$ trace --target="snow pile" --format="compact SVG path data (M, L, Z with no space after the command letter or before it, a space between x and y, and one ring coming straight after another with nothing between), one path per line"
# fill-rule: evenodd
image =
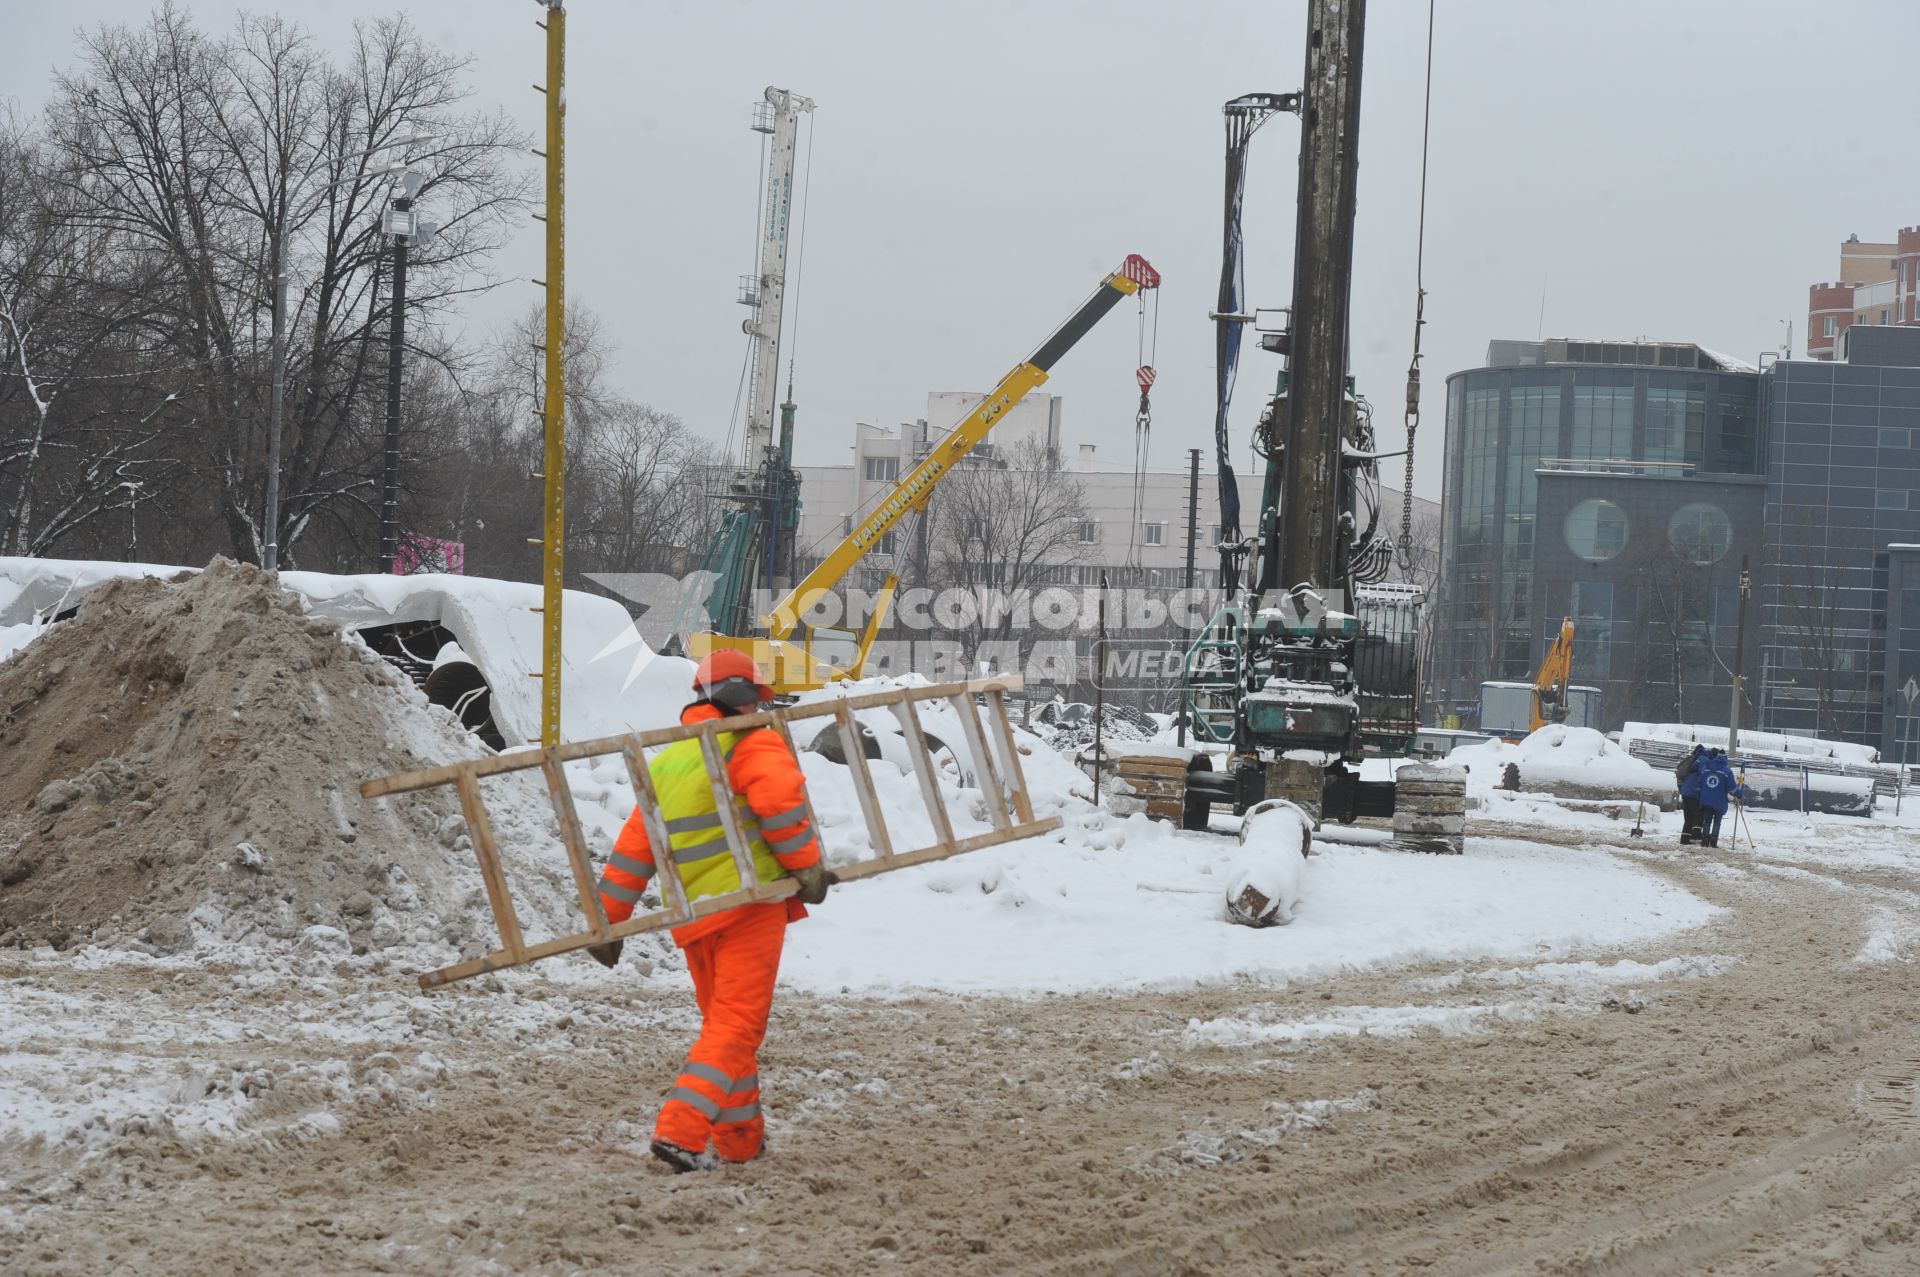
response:
M1228 872L1225 896L1229 918L1237 923L1256 927L1290 923L1304 890L1305 859L1312 835L1312 823L1305 813L1292 803L1275 799L1258 803L1245 813L1239 835L1241 850Z
M1880 762L1879 751L1873 747L1846 742L1741 729L1739 742L1741 757L1751 754L1780 755L1795 758L1818 758L1849 766L1871 765ZM1628 746L1635 741L1649 741L1688 746L1698 744L1726 750L1729 733L1727 728L1707 725L1626 722L1619 733L1620 745Z
M86 593L75 623L58 625L0 668L0 746L20 761L0 781L0 944L98 944L160 954L236 945L277 971L310 972L379 952L415 971L490 948L493 925L462 821L445 789L363 802L361 779L475 756L477 744L382 661L255 569L222 563L175 583L137 576ZM844 886L790 934L782 980L808 989L1021 991L1183 986L1246 977L1266 982L1425 959L1528 958L1663 934L1706 921L1712 907L1617 856L1515 843L1477 842L1467 858L1424 858L1366 848L1330 847L1303 863L1284 931L1227 926L1221 904L1237 868L1231 843L1092 807L1090 780L1033 733L1013 732L1037 815L1062 817L1058 832ZM537 772L491 778L483 786L529 941L578 926L577 905ZM878 754L870 766L897 852L935 841L897 717L887 709L856 711ZM848 769L805 747L830 721L823 718L793 724L831 864L874 854ZM936 742L939 796L958 837L993 827L958 714L945 700L919 703L919 721ZM589 845L603 855L635 802L620 760L604 757L567 766ZM627 978L653 978L671 951L654 935L628 944ZM602 978L583 958L541 965L546 979ZM896 685L873 680L811 694L818 701ZM673 721L666 709L637 728Z
M353 953L405 944L465 951L492 937L479 882L450 793L442 790L369 804L357 792L362 779L474 755L474 741L362 644L344 641L337 624L304 615L300 600L256 568L217 559L206 571L171 581L140 575L111 581L86 594L74 622L60 624L0 667L0 744L9 760L0 785L0 945L70 947L90 940L164 954L221 942L265 943L284 959L324 965ZM513 801L513 786L491 787L503 832L534 852L514 866L529 930L551 930L567 896L547 828L535 808Z
M540 585L453 575L345 575L290 571L279 574L279 585L301 597L308 614L330 620L349 630L407 622L431 622L447 629L491 684L493 717L509 745L539 741L540 683L529 675L542 669L542 590ZM562 734L566 740L590 739L673 722L691 681L692 662L654 654L633 630L626 608L612 599L569 589L564 592ZM196 569L132 563L0 558L0 660L37 635L36 622L65 610L108 582L141 577L175 578Z
M1467 769L1469 790L1482 793L1503 788L1507 765L1517 766L1521 792L1548 792L1570 797L1643 799L1652 802L1673 797L1673 776L1636 758L1595 730L1549 723L1515 744L1496 740L1455 749L1447 757L1447 764Z

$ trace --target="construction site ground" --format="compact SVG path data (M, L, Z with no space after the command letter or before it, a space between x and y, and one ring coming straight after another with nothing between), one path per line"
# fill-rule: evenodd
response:
M824 997L788 991L778 1002L761 1069L771 1113L769 1155L756 1163L676 1178L646 1155L649 1122L697 1026L685 992L544 968L416 997L409 971L367 962L301 976L205 961L95 960L45 950L0 952L0 1048L7 1071L57 1067L76 1051L103 1059L176 1054L199 1062L186 1085L253 1090L249 1131L212 1141L131 1126L90 1141L15 1145L0 1160L0 1271L10 1274L403 1273L1087 1273L1909 1273L1920 1264L1920 1038L1903 944L1920 930L1920 880L1893 855L1846 856L1849 842L1907 837L1876 822L1824 826L1818 870L1772 856L1763 819L1760 849L1694 849L1616 832L1476 824L1468 837L1535 837L1627 857L1727 910L1706 926L1580 963L1430 965L1308 980L1121 995ZM323 1116L272 1127L274 1109L306 1110L329 1096Z

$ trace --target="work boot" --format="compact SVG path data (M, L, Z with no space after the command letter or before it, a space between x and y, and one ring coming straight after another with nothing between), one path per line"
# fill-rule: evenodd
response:
M703 1151L694 1152L662 1140L653 1140L650 1145L650 1150L654 1156L665 1163L677 1174L712 1169L714 1164L710 1156Z

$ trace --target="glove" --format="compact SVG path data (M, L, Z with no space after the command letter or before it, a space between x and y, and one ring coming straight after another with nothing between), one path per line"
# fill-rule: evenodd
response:
M587 948L588 954L605 967L612 969L616 964L622 954L624 939L616 939L604 944L594 945Z
M795 872L794 876L799 884L798 898L805 904L817 905L823 902L830 886L838 882L837 876L828 871L823 864L817 864Z

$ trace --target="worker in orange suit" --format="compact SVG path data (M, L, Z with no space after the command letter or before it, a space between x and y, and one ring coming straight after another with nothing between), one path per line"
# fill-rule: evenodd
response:
M709 1168L708 1142L722 1159L741 1163L759 1155L765 1146L756 1054L764 1040L786 927L806 914L805 904L820 904L834 878L826 871L808 809L804 776L784 737L767 727L716 735L759 881L797 878L797 897L735 907L673 929L673 938L684 952L703 1019L702 1031L658 1115L650 1151L677 1172ZM659 749L649 764L675 867L689 902L739 889L742 885L698 738ZM681 723L691 725L751 712L773 697L751 655L720 649L699 663L692 686L697 698L681 712ZM627 920L661 863L638 808L619 836L598 886L610 922ZM589 953L609 968L619 960L621 941L590 947Z

